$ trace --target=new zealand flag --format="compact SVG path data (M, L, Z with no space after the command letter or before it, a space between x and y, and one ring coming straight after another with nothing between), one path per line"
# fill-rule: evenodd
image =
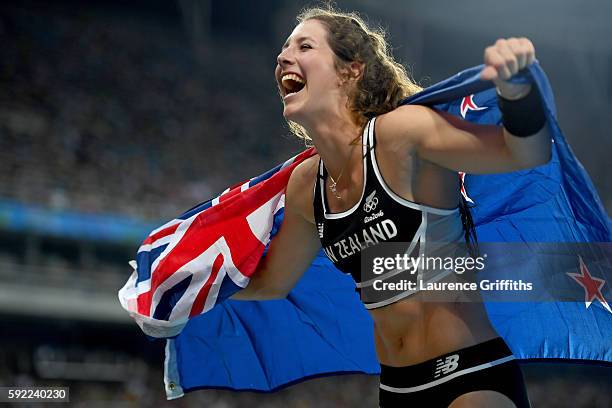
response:
M376 374L379 369L373 346L373 324L354 290L354 281L337 271L321 252L286 299L262 302L222 301L245 286L282 220L284 188L293 167L315 152L311 149L257 178L228 190L224 194L191 210L151 233L139 250L134 273L118 294L122 305L149 336L173 338L167 340L165 381L168 399L198 388L215 387L269 391L313 376L349 372ZM519 359L567 359L612 362L612 315L608 301L612 301L610 257L611 223L586 172L573 155L556 122L553 95L543 71L536 62L520 80L532 80L540 89L553 139L553 154L550 163L533 169L498 175L463 175L479 241L522 245L529 250L518 260L506 259L513 271L521 270L525 279L540 287L563 287L559 294L545 299L530 298L520 302L484 298L491 322ZM408 99L404 103L423 104L458 115L475 123L501 124L493 84L479 80L480 65L464 71ZM581 243L564 252L562 266L558 257L549 257L538 243L554 245L557 251L565 243ZM590 256L577 248L590 245ZM574 300L565 296L573 291Z

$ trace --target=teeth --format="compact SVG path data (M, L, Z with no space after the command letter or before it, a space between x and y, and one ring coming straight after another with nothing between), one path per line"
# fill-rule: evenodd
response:
M282 82L284 82L288 80L292 80L299 83L304 84L305 84L304 80L302 78L295 74L287 74L282 76Z

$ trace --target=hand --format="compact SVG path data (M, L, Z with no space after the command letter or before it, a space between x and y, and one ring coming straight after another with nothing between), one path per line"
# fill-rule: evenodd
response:
M535 50L533 45L529 39L525 38L498 39L495 44L486 48L484 54L484 62L485 66L480 75L482 80L490 80L496 85L499 94L506 99L518 99L526 95L532 87L528 84L512 84L507 81L521 70L531 64L535 58Z

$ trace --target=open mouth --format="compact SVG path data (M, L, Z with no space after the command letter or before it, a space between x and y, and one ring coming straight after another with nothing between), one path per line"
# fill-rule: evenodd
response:
M283 97L289 96L289 95L297 93L304 88L306 83L305 80L296 74L290 73L292 74L287 74L283 75L281 81Z

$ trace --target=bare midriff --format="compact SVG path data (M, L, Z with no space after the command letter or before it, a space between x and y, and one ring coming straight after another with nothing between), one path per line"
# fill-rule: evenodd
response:
M376 351L380 363L385 365L399 367L417 364L456 350L474 345L488 340L498 336L490 324L482 303L474 302L466 302L446 303L423 301L419 293L410 297L381 308L369 310L374 322L374 332Z

